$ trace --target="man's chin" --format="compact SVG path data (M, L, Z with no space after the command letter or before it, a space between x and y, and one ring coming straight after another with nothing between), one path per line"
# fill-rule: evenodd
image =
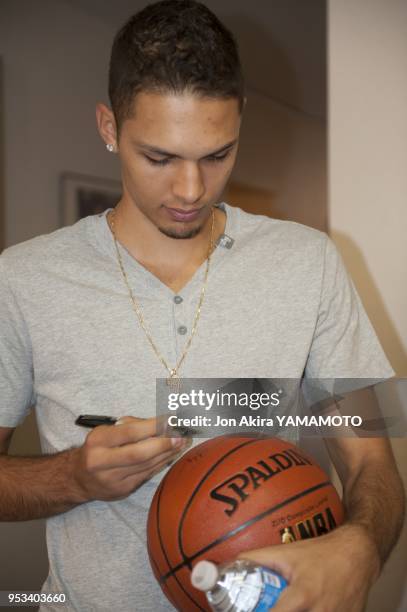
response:
M199 226L198 227L190 228L162 227L158 227L159 231L166 236L175 239L190 239L196 237L201 231L203 227Z

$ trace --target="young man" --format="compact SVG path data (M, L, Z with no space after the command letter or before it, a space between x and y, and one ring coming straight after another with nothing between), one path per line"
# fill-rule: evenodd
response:
M244 97L239 57L231 35L205 6L189 0L168 0L149 6L133 17L115 37L110 66L109 91L112 108L97 105L97 125L108 150L120 155L123 195L115 209L6 250L0 258L0 342L1 435L0 516L5 522L47 517L47 543L51 569L43 591L66 593L68 610L169 610L173 607L166 601L149 568L144 521L163 469L186 448L156 434L155 379L166 376L174 383L178 377L314 377L385 378L393 374L335 249L326 235L304 226L254 216L218 203L236 159ZM343 438L330 442L330 451L344 482L347 523L319 539L244 553L281 571L291 583L276 608L278 612L362 610L370 587L400 533L404 496L389 445L383 440ZM31 406L35 405L44 456L35 458L7 457L8 440ZM117 427L99 426L89 433L74 425L75 417L86 412L123 417ZM43 604L41 610L53 610L52 604Z

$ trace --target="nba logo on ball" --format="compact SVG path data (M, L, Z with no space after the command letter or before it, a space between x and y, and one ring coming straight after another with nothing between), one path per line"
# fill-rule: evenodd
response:
M283 543L288 544L297 540L323 535L342 523L344 518L343 506L337 492L326 473L304 452L292 444L278 438L246 438L230 435L209 440L193 448L180 459L164 477L152 501L148 519L148 551L153 571L165 595L177 609L182 611L209 610L204 594L193 588L190 581L191 568L198 560L207 559L217 564L229 561L245 550Z

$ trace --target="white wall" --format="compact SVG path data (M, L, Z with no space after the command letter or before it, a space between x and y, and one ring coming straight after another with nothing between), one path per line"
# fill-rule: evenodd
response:
M54 230L59 226L58 213L58 182L61 171L73 171L98 176L115 178L117 174L115 157L107 153L96 131L95 101L107 101L106 73L112 34L104 24L73 8L61 0L42 0L38 2L5 0L0 7L0 50L4 63L5 115L6 240L7 246L36 235Z
M407 290L406 275L407 253L407 51L407 3L403 0L356 0L349 2L331 0L329 6L329 90L330 108L329 131L329 217L332 236L340 249L386 352L399 376L407 376ZM382 577L374 588L369 601L368 612L405 611L407 606L406 578L407 556L407 529L386 567ZM407 483L407 447L404 437L393 441L398 463ZM401 398L407 411L407 398Z
M362 293L371 317L399 375L407 377L407 285L406 280L407 246L406 238L407 224L407 108L407 3L403 0L357 0L351 3L330 2L330 47L329 51L330 105L330 183L329 214L331 230Z
M252 191L231 189L231 201L249 211L297 221L323 230L327 228L326 127L324 122L300 112L295 111L249 89L247 105L243 119L239 156L233 176L240 184L255 187Z

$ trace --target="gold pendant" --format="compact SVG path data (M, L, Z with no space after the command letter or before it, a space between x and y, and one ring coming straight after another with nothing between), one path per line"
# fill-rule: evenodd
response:
M169 376L166 380L167 387L168 386L175 392L179 392L180 387L181 383L181 379L180 378L176 372L177 371L173 369L170 373L170 378Z

